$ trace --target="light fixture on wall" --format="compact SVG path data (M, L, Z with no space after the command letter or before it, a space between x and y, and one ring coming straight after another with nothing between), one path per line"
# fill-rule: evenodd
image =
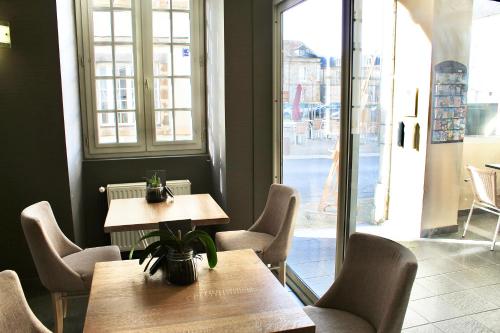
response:
M9 48L11 47L10 28L9 22L1 20L0 21L0 47L4 47Z

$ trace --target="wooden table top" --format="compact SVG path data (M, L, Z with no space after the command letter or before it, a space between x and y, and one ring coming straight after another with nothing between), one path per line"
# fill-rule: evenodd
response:
M500 170L500 164L491 163L486 163L488 164L484 164L486 165L484 166L495 169Z
M145 198L115 199L111 201L104 226L104 232L126 231L137 230L158 229L158 223L163 222L183 220L191 219L194 226L225 224L229 222L228 216L209 194L194 194L190 195L176 195L173 201L148 204Z
M198 265L199 280L190 286L179 286L171 285L164 281L161 272L151 277L143 271L137 260L96 263L87 311L84 332L161 332L224 333L285 332L304 333L315 332L314 324L292 297L283 287L252 250L218 252L219 263L213 270L209 270L206 258Z

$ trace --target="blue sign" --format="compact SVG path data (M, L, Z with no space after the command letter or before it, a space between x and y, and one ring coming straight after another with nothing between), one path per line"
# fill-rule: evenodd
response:
M190 52L189 48L183 48L182 51L183 57L189 57L190 53Z

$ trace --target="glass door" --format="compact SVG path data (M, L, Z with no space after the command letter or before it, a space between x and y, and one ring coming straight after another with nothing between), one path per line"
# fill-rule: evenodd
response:
M334 280L337 230L337 193L339 154L341 75L341 32L342 0L317 0L295 1L283 1L277 6L275 35L276 105L276 167L275 175L277 181L295 188L300 194L301 199L291 252L287 260L289 285L307 302L312 302L324 293Z

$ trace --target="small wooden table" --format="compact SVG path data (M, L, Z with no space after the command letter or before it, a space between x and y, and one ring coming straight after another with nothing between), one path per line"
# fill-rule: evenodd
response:
M500 170L500 164L488 163L484 165L487 167L492 168L494 168L492 169Z
M226 224L230 221L228 216L209 194L194 194L190 195L176 195L173 201L149 204L144 198L116 199L112 200L108 211L104 226L104 231L109 232L158 229L158 222L165 222L191 219L193 226L208 225Z
M278 332L311 333L315 332L315 325L252 250L237 250L218 253L219 264L213 270L209 270L205 256L198 269L199 277L197 282L188 286L169 285L164 281L161 272L151 277L143 271L137 260L96 263L95 267L87 312L85 321L84 332L161 332L178 333L182 332L203 333L231 333Z

